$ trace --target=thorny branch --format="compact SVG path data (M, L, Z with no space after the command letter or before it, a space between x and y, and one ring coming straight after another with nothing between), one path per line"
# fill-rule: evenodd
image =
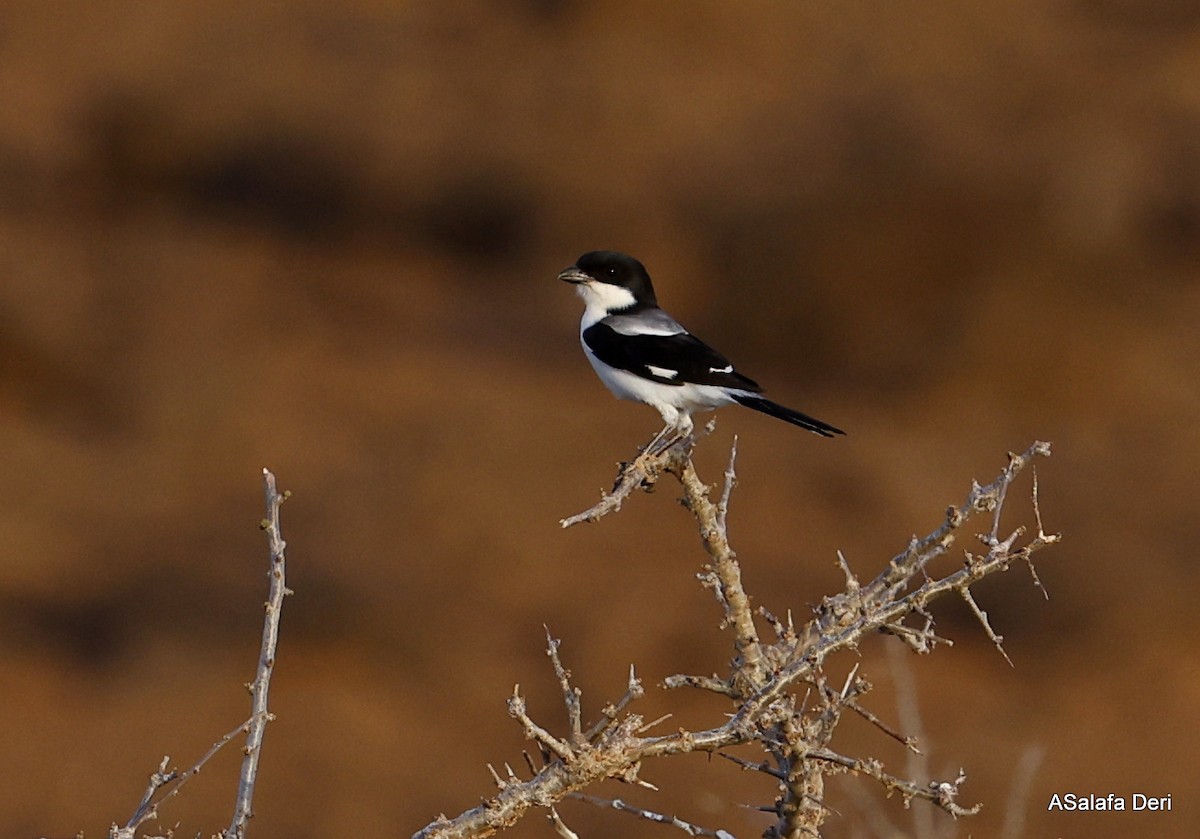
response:
M606 778L651 787L638 773L653 758L699 751L721 754L747 769L761 772L776 782L779 793L769 810L777 818L764 837L816 837L829 812L824 802L824 778L839 773L866 775L906 802L923 798L955 818L979 811L955 802L965 774L952 780L919 782L890 775L878 759L846 756L831 749L832 738L844 709L858 714L916 753L916 740L892 729L860 702L872 686L854 670L839 688L828 683L822 666L835 653L854 648L871 633L884 632L897 636L916 652L925 654L947 640L935 634L929 604L951 592L969 602L987 635L1003 654L1002 640L972 597L971 586L986 576L1023 561L1033 574L1032 554L1059 541L1059 535L1043 532L1036 487L1032 495L1037 533L1028 538L1023 527L1002 534L1001 512L1012 482L1037 457L1048 457L1050 445L1039 441L1010 460L995 481L985 487L974 483L963 504L948 508L944 523L924 538L914 537L871 582L862 584L839 553L846 584L842 592L824 599L801 629L765 614L775 641L762 640L727 534L726 519L734 480L735 441L720 498L715 504L692 464L690 437L661 450L650 448L621 468L612 490L590 509L561 521L563 527L596 520L616 511L637 489L651 490L664 473L673 475L683 488L683 503L695 518L709 562L698 578L713 591L724 612L722 626L731 630L737 655L724 677L677 675L665 679L664 688L695 687L730 698L736 707L723 723L708 729L652 735L639 714L625 710L643 691L631 668L628 692L617 704L605 706L599 721L584 731L580 697L559 657L559 642L547 634L547 650L563 693L569 734L563 739L530 719L518 686L508 702L509 711L544 756L540 766L527 756L531 777L521 778L508 766L505 778L492 770L498 791L479 805L451 819L443 815L416 833L412 839L456 839L491 835L518 822L532 807L550 808L556 832L564 836L574 835L552 807L566 797L581 798L682 828L695 835L731 837L726 831L709 831L678 819L583 795L581 791ZM988 532L980 536L984 553L968 553L958 570L939 576L930 571L931 562L948 551L967 522L982 516L990 518ZM758 741L767 755L757 764L721 753L722 748Z
M263 469L266 516L259 526L267 534L270 555L269 588L259 661L255 681L246 685L252 697L252 713L248 719L219 740L190 768L183 772L168 769L169 757L164 757L158 768L151 776L145 793L134 813L122 828L112 824L108 834L109 839L133 839L143 824L158 817L161 806L179 794L182 788L217 752L242 733L247 735L239 786L233 819L228 829L220 832L220 839L243 839L248 819L253 816L252 801L265 727L274 718L267 706L268 690L275 661L283 599L292 592L285 585L285 547L280 526L280 507L289 494L278 492L274 473Z
M141 801L134 813L122 828L114 825L108 831L108 839L134 839L136 832L145 822L157 819L160 808L167 802L178 795L187 782L197 775L213 756L238 735L248 732L252 721L248 719L214 743L210 748L192 767L181 773L177 770L168 770L170 757L165 755L158 768L150 777L149 783ZM159 796L162 789L167 791Z
M268 710L268 692L275 662L283 600L291 591L286 587L285 570L285 556L286 542L282 539L279 515L281 506L287 495L278 493L274 474L264 468L266 516L261 525L267 536L270 555L269 590L258 669L255 680L248 687L252 697L252 715L246 743L233 819L225 835L226 839L243 839L248 820L253 816L252 802L266 725L273 717Z

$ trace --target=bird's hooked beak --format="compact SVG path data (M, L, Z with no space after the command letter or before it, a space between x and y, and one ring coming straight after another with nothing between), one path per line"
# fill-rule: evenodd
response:
M590 281L594 278L575 266L570 266L559 273L557 278L562 281L578 284L585 283Z

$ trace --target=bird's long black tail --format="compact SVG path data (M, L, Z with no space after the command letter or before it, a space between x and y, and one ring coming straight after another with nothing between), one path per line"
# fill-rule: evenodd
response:
M806 429L822 436L829 437L836 435L845 435L844 431L824 422L771 401L763 397L747 393L732 393L732 398L741 405Z

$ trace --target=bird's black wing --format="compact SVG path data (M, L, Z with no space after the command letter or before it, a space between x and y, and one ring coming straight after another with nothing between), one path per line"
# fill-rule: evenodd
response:
M761 389L757 383L735 371L730 361L700 340L686 332L670 335L621 333L600 321L582 332L583 341L596 358L611 366L666 385L699 384L733 388L758 393Z

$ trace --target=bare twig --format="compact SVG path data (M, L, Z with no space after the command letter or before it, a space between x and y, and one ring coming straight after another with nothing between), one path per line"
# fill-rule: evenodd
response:
M562 820L555 808L551 806L549 818L556 832L560 836L564 839L579 839L578 834L571 830Z
M844 699L843 704L873 725L886 735L900 743L908 750L916 754L920 754L920 750L917 745L917 738L913 736L906 736L897 731L884 722L878 715L862 706L855 699Z
M1039 500L1039 486L1036 465L1032 469L1032 484L1031 495L1032 505L1039 537L1045 538ZM1049 601L1049 595L1041 581L1032 562L1026 556L1026 562L1034 583L1042 593L1045 599Z
M258 671L254 682L246 685L253 697L251 717L215 742L205 754L190 768L182 773L175 770L168 771L169 757L164 757L157 771L152 774L147 788L139 805L124 827L112 826L108 833L109 839L133 839L142 824L157 817L163 804L178 795L182 788L221 749L240 734L247 734L247 739L233 821L228 829L219 834L225 839L242 839L247 821L252 815L251 804L265 725L274 718L267 708L268 687L274 664L283 598L292 592L286 588L284 573L284 552L286 545L281 536L278 508L289 494L277 492L275 476L268 470L263 469L266 515L261 524L268 537L270 557L269 590Z
M713 589L725 612L724 624L733 627L735 647L739 654L736 670L730 681L730 686L744 694L759 689L764 682L767 669L748 596L741 583L740 567L729 543L725 521L730 494L735 480L736 440L731 448L730 460L725 473L725 485L720 503L714 505L708 497L709 489L699 478L689 457L681 468L671 464L684 489L684 503L696 519L704 546L711 559L710 573L702 575L702 581Z
M815 750L808 753L807 757L828 762L851 772L866 775L876 780L890 793L899 793L906 806L914 799L920 798L933 802L954 817L974 815L980 811L982 805L965 808L955 802L959 787L965 780L965 773L961 772L953 782L933 781L923 786L911 781L901 779L884 771L882 763L874 759L865 760L848 757L828 750Z
M680 730L651 737L640 716L624 709L642 690L630 672L630 688L619 704L605 707L601 720L582 733L580 698L559 658L558 644L550 639L550 654L568 710L569 737L559 738L530 718L518 690L509 701L509 711L543 750L546 762L528 779L498 779L499 793L453 819L441 817L414 834L414 839L452 839L490 835L517 822L532 807L549 807L607 777L646 786L637 773L651 759L699 751L722 754L725 748L756 741L768 752L762 764L729 758L778 780L780 792L773 806L764 809L779 819L764 835L771 837L817 836L830 811L824 802L824 777L844 771L868 776L906 801L925 799L956 818L979 810L956 803L963 774L952 781L917 782L888 774L878 759L844 756L829 746L844 709L857 713L916 752L915 738L893 730L860 703L871 685L853 670L838 690L827 684L822 667L833 654L854 649L870 634L885 630L903 639L912 649L927 652L946 640L934 634L929 604L948 593L971 599L971 587L984 577L1030 559L1035 552L1060 540L1042 530L1039 513L1038 533L1022 542L1022 529L1002 538L1000 514L1012 482L1035 457L1050 455L1049 444L1039 443L1011 459L998 478L986 487L974 483L963 506L949 508L942 526L924 538L914 537L874 580L861 584L843 557L838 557L847 582L842 593L825 598L802 629L770 618L777 640L768 644L760 638L727 531L727 512L734 479L732 451L720 500L713 504L690 459L690 443L680 441L660 450L650 448L622 470L613 492L592 509L564 521L564 526L597 519L616 510L630 493L669 472L681 482L685 505L695 518L710 563L699 579L714 590L738 653L726 677L671 676L665 686L696 686L731 698L735 708L721 724L702 730ZM930 563L950 548L964 524L982 513L988 517L987 552L944 574L934 573ZM990 640L1001 643L982 610L974 606ZM660 816L654 819L683 828L689 823ZM807 684L803 698L794 691Z
M181 773L176 770L168 771L169 757L165 755L156 772L151 775L149 784L141 802L133 815L121 829L113 825L108 832L109 839L133 839L141 825L148 821L157 819L160 808L167 802L178 795L184 785L204 767L213 756L238 735L248 731L252 721L248 719L215 742L193 766ZM163 789L168 790L157 799L153 798Z
M715 427L715 420L710 420L704 428L680 437L670 425L666 427L648 443L632 461L620 463L617 477L611 490L602 494L601 500L587 510L560 520L560 525L565 529L584 522L594 522L607 515L618 511L626 499L638 489L650 492L663 473L677 468L690 461L691 451L697 440L711 433Z
M520 686L515 684L513 694L508 701L508 707L510 715L522 723L527 738L533 740L565 761L569 761L573 758L574 753L571 745L555 737L544 728L536 723L528 716L526 702L519 692Z
M1014 666L1012 661L1003 647L1003 637L996 634L990 624L987 613L978 606L968 586L965 585L957 589L960 595L971 609L987 636L993 643L1010 667Z
M152 803L157 792L180 777L176 770L167 770L169 762L169 756L164 756L158 768L151 776L146 790L136 810L124 827L119 829L114 824L109 831L109 839L122 839L133 836L136 828L145 821L156 818L159 805L162 801ZM236 730L227 737L236 736ZM215 753L215 748L210 752ZM166 801L166 795L162 800Z
M234 814L230 826L223 834L230 839L240 839L245 835L246 825L253 814L252 802L266 725L273 718L268 709L268 696L271 677L275 663L280 621L284 597L291 592L286 588L285 571L285 555L286 543L282 537L280 525L280 507L288 495L277 492L275 475L265 468L263 472L266 514L261 526L268 538L270 558L269 589L258 668L255 680L248 687L252 697L252 716L247 738Z
M630 666L626 693L614 704L606 705L602 710L602 718L585 733L584 738L587 742L592 742L614 722L618 719L620 714L631 702L644 696L644 688L636 675L634 664Z
M675 816L669 816L631 805L620 799L606 799L580 793L573 793L570 797L598 806L628 813L645 820L678 828L691 836L712 837L719 839L736 839L729 831L721 830L712 831L682 820Z
M580 695L579 689L571 686L569 672L563 667L558 652L560 641L552 637L548 627L544 626L547 642L547 654L551 658L557 679L562 690L570 728L570 742L573 747L579 747L584 741L582 730Z
M611 491L602 494L601 500L587 510L560 520L560 525L565 529L580 523L597 521L604 516L619 510L626 499L637 489L651 491L661 474L674 463L689 459L693 438L686 437L674 441L670 446L658 450L652 443L632 461L620 464L620 469Z
M697 676L680 674L670 676L663 680L663 687L670 689L681 687L691 687L712 692L736 699L741 694L726 681L714 676Z

